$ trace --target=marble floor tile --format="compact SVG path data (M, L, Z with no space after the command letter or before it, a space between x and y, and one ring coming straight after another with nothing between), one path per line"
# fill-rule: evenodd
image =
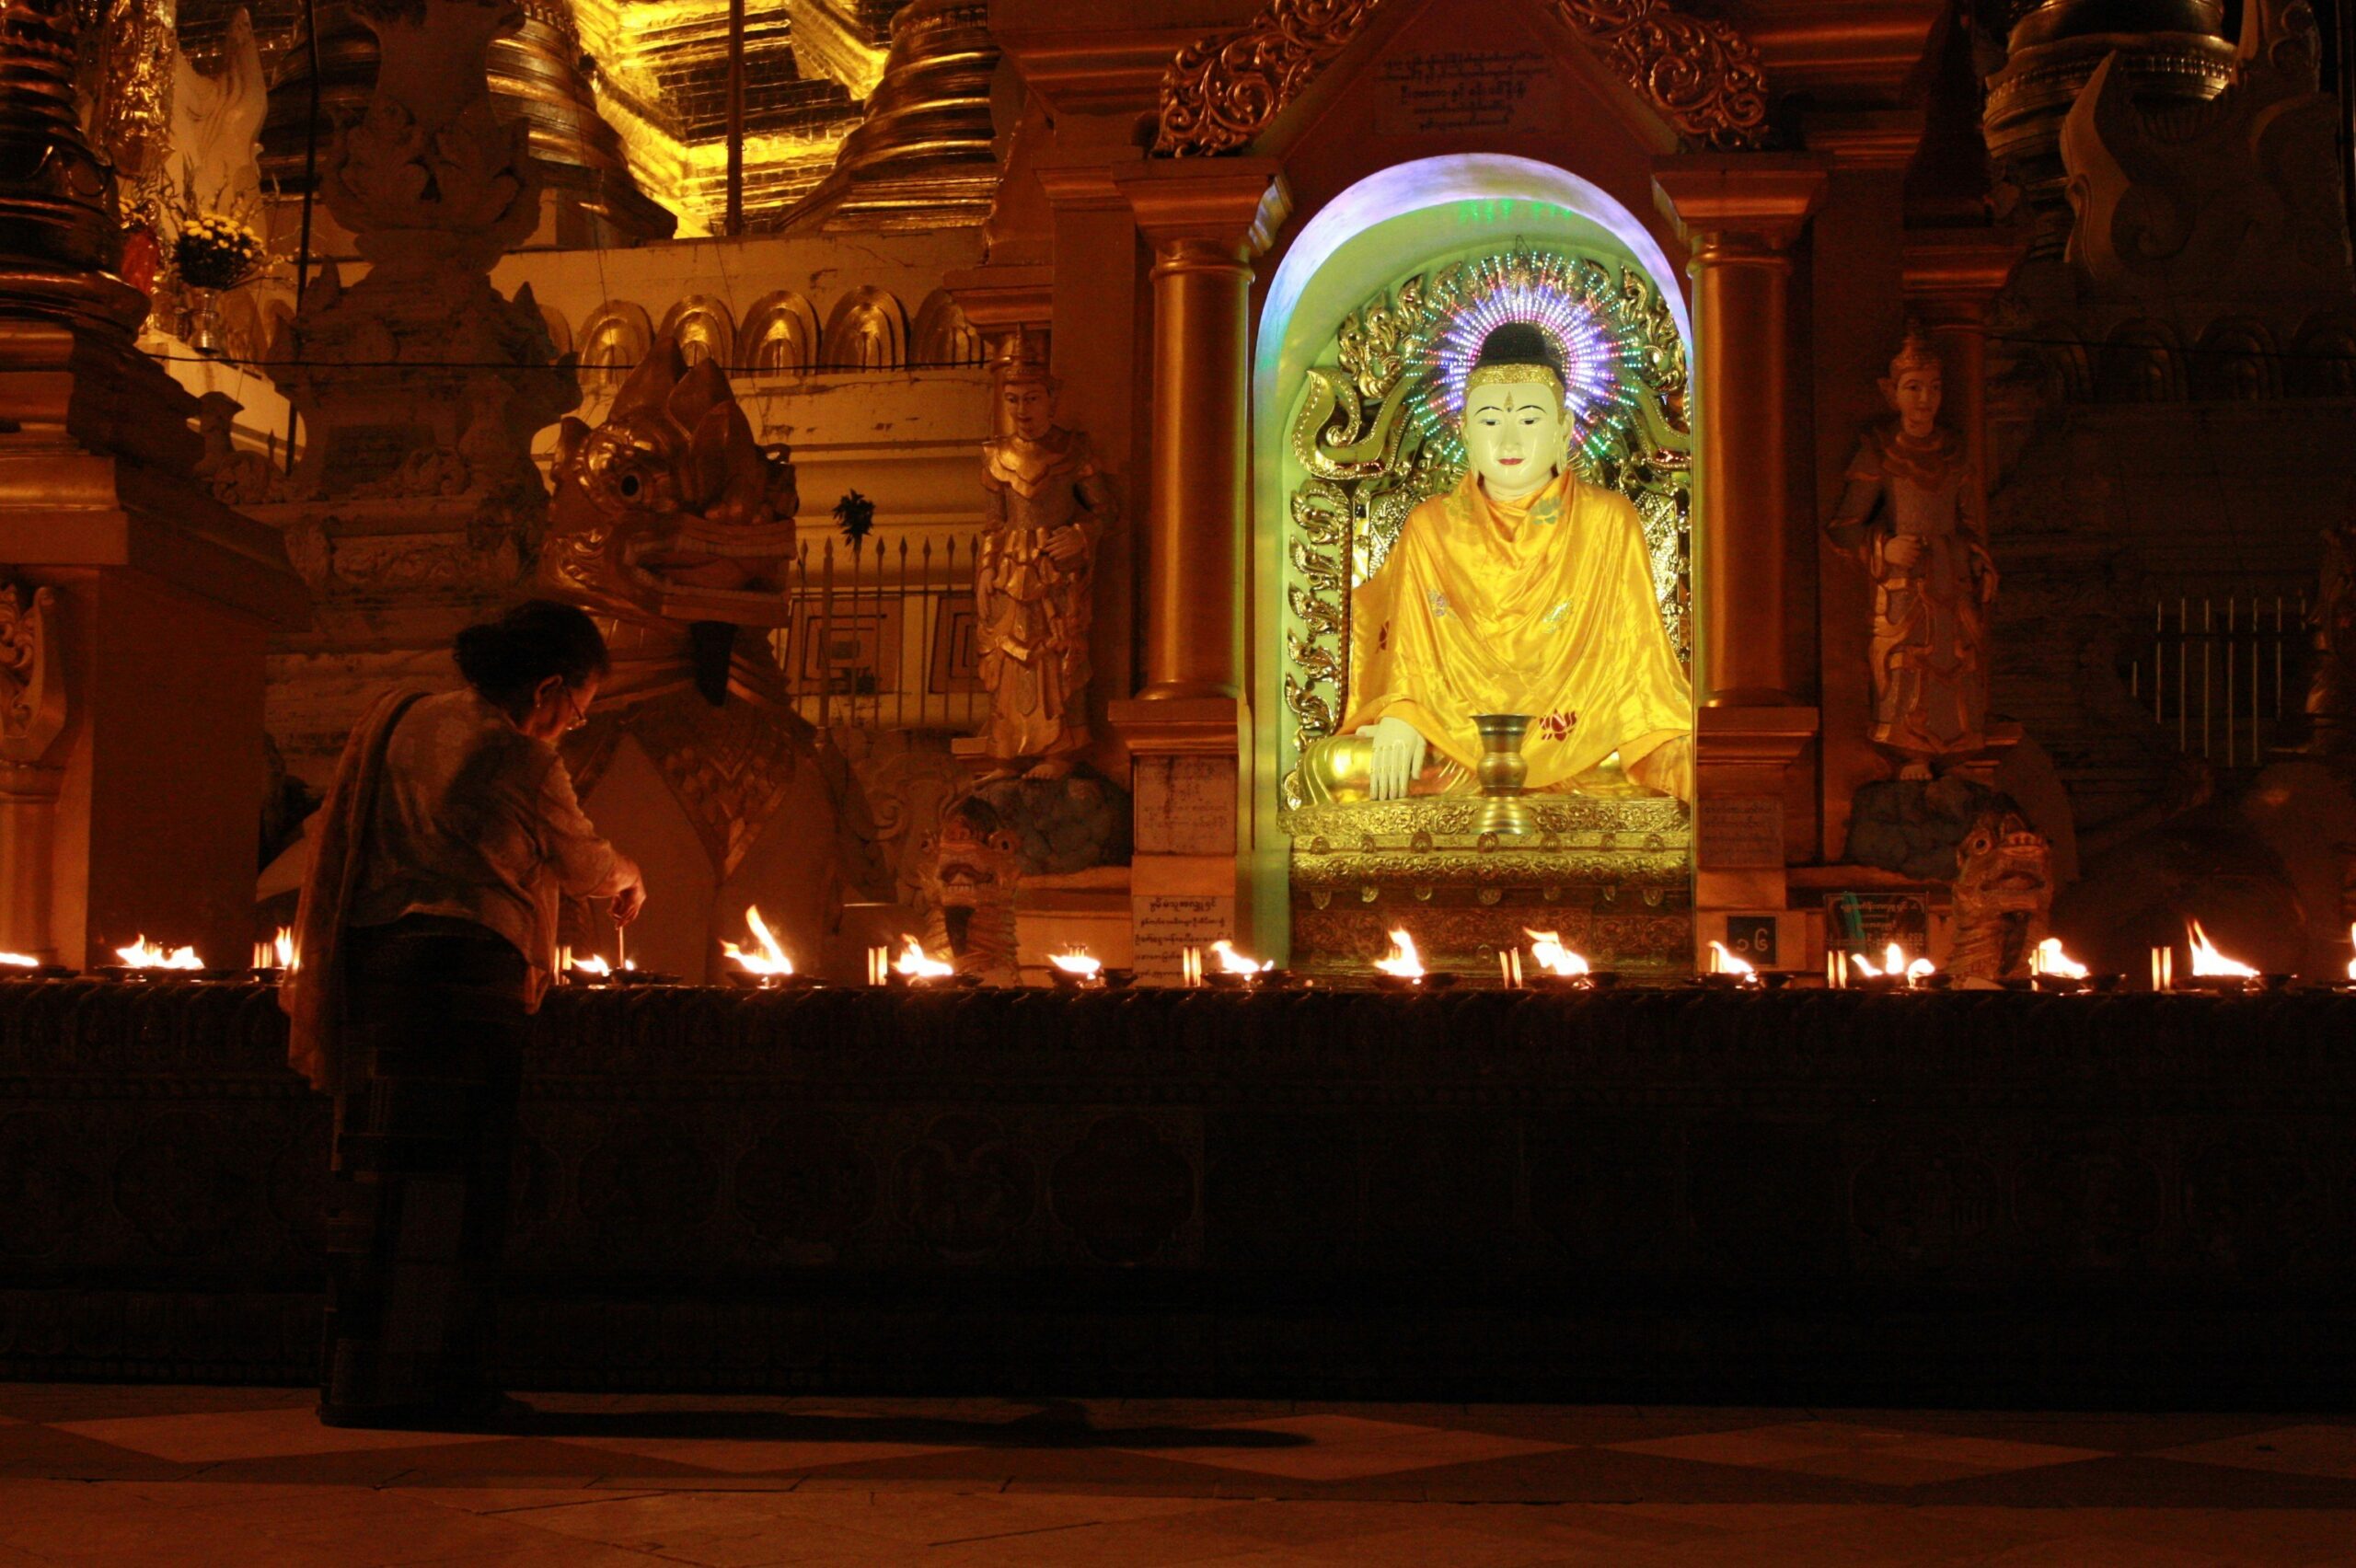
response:
M2252 1470L2356 1480L2356 1424L2297 1424L2163 1449L2164 1458Z
M803 1442L676 1437L588 1437L564 1438L567 1445L709 1470L741 1473L800 1471L852 1462L885 1460L959 1451L953 1446L860 1441Z
M1548 1565L2002 1568L2348 1568L2356 1563L2356 1422L2256 1415L1672 1410L1164 1401L819 1400L579 1395L541 1398L556 1435L510 1438L335 1432L317 1427L303 1390L0 1387L0 1566L165 1563L176 1568L400 1568L418 1563L547 1568L869 1568L916 1563L949 1568L1544 1568Z
M1267 1443L1212 1443L1198 1447L1172 1445L1150 1450L1154 1457L1230 1470L1309 1481L1346 1480L1444 1467L1559 1448L1562 1444L1337 1414L1311 1414L1230 1425L1235 1435L1265 1434Z
M323 1426L309 1405L269 1409L156 1416L134 1415L50 1424L55 1428L139 1453L183 1463L436 1447L503 1440L495 1435L382 1431Z

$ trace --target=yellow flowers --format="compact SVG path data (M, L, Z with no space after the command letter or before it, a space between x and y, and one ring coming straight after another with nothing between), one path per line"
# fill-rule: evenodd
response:
M261 236L244 222L219 213L199 212L183 218L172 244L172 259L183 281L195 288L229 289L250 280L266 259L267 248Z

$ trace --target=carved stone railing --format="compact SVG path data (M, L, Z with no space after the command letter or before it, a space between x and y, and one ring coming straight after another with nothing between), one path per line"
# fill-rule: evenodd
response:
M2243 997L1723 994L1684 988L1573 997L1503 993L560 992L541 1013L528 1064L503 1338L517 1387L819 1388L1873 1401L2199 1399L2345 1403L2356 1378L2356 997L2313 992ZM326 1107L285 1071L275 997L260 986L0 983L0 1377L304 1378L315 1343Z

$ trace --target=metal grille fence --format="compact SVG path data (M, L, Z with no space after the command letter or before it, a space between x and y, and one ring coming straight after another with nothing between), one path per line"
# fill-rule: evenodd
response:
M2259 766L2282 719L2299 705L2294 684L2300 677L2307 636L2305 596L2253 594L2196 599L2186 595L2153 605L2150 640L2131 667L2131 687L2135 697L2182 752L2229 767Z
M812 724L878 730L971 731L980 723L985 706L978 681L974 592L977 541L971 536L885 540L872 536L850 541L833 537L800 547L791 572L790 623L771 634L796 709Z

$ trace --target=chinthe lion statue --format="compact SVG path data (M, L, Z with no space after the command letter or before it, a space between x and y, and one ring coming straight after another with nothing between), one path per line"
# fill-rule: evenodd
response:
M623 383L605 422L595 428L571 416L560 422L554 468L556 482L546 569L560 590L610 610L675 619L733 619L725 595L779 594L793 550L798 495L787 449L761 447L722 369L708 360L687 367L673 335L665 334Z
M1954 940L1946 971L1955 981L1992 984L2027 976L2031 954L2045 936L2053 893L2051 851L2047 840L2016 812L1992 808L1982 813L1957 846L1958 871L1953 885Z

